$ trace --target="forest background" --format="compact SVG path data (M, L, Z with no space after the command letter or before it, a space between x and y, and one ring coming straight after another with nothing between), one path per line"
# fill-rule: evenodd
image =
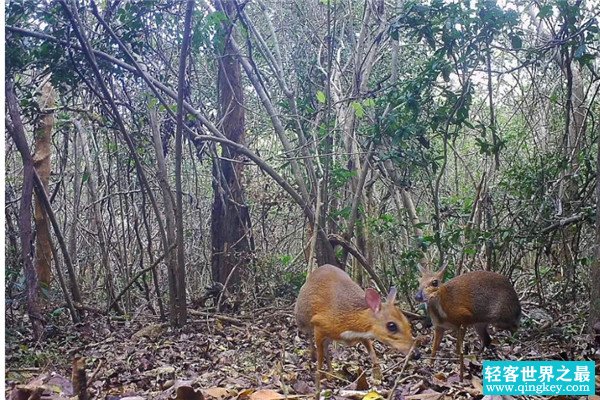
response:
M599 3L594 1L431 1L257 0L91 2L22 0L6 3L5 266L7 360L18 365L54 365L56 356L39 350L69 326L98 317L163 322L182 329L200 312L252 315L252 310L289 309L310 268L327 263L343 267L363 286L373 285L383 292L396 285L405 310L416 315L417 264L448 265L451 276L478 269L501 272L514 283L526 313L525 329L545 329L568 314L571 319L560 327L564 340L600 332L599 123Z

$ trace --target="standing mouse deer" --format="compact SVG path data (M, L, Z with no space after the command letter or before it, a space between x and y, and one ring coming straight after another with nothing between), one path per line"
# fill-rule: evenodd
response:
M316 346L317 369L315 375L316 397L319 398L321 371L325 357L329 370L332 370L327 347L330 341L341 341L351 345L361 342L367 349L372 361L374 374L381 375L376 355L371 342L372 338L379 340L406 354L409 353L414 343L410 324L405 316L394 304L396 289L392 288L387 297L387 301L383 304L378 293L373 288L364 290L341 269L331 265L323 265L310 273L305 283L300 290L295 307L296 318L299 329L309 335L311 350Z
M417 301L427 303L427 310L434 326L434 336L431 355L433 363L445 330L454 330L457 334L457 352L460 364L460 379L462 379L464 370L463 355L463 340L467 327L473 326L483 344L482 350L491 345L491 339L487 329L490 323L500 329L509 330L513 333L518 329L521 312L521 308L517 294L509 280L505 276L489 271L476 271L462 274L442 284L447 264L437 272L418 266L421 274L419 289L415 297Z

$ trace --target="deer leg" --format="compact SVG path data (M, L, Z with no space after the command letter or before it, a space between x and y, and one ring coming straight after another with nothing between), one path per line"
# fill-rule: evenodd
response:
M375 352L371 341L367 339L361 340L361 342L364 345L368 352L372 363L373 373L373 378L377 380L382 380L382 375L381 368L380 368L377 356Z
M327 366L327 370L331 375L333 371L331 360L331 352L329 348L329 343L330 345L331 340L326 339L324 342L324 350L325 362Z
M316 347L317 363L317 368L315 374L315 384L316 388L315 399L319 400L320 395L321 383L321 373L323 365L324 354L327 350L326 345L326 339L319 331L315 329L314 336L315 343Z
M459 357L460 370L459 375L461 381L463 380L464 370L464 355L463 342L466 330L466 327L461 325L457 330L457 348L456 350Z
M445 329L439 326L434 328L434 337L432 347L431 360L430 362L432 366L434 364L437 352L445 331Z
M482 343L482 352L486 347L490 347L491 343L491 338L488 332L487 327L488 329L488 324L486 323L479 323L474 325L475 330L479 337Z

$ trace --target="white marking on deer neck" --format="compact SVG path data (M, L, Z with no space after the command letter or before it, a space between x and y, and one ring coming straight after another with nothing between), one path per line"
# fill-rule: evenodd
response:
M428 305L429 314L431 318L434 325L442 327L446 329L456 329L457 327L446 320L448 316L437 299L429 302Z
M374 335L372 333L368 332L343 331L340 335L340 337L344 340L350 341L355 340L370 339L374 339Z
M434 310L435 314L443 319L445 319L447 318L447 314L446 313L443 309L439 301L433 301L435 302L431 302L431 308Z

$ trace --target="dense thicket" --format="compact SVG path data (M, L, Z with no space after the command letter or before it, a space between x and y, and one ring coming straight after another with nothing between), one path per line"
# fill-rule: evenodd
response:
M6 4L6 88L16 95L6 129L6 306L17 309L26 297L30 303L29 319L46 322L68 306L75 320L89 308L119 313L145 308L177 325L185 322L185 304L224 307L255 306L294 296L310 264L333 263L353 270L357 279L372 280L379 286L398 285L410 308L419 263L448 264L453 273L477 269L495 270L509 276L527 301L550 305L573 300L591 302L590 326L600 320L600 270L595 223L598 204L599 81L597 4L592 1L507 2L501 6L494 1L460 2L270 0L197 2L147 1L92 3L65 0L56 2L13 1ZM25 153L42 118L55 118L51 141L51 173L46 191L56 224L51 224L51 253L30 241L42 231L31 232L31 189L38 186ZM51 255L53 278L49 285L38 285L31 259L41 251ZM56 90L56 106L45 104L38 94L48 84ZM176 134L182 137L181 160L176 157ZM181 242L176 242L177 221L181 221ZM189 58L181 47L189 39Z

